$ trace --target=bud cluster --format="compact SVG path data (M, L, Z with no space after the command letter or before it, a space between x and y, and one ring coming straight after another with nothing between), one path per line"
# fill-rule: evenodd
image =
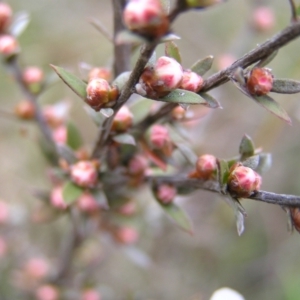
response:
M118 112L116 114L113 120L112 128L112 132L113 131L120 133L125 132L132 126L133 122L133 115L130 111L127 106L122 106Z
M164 35L168 32L169 28L169 20L167 15L164 10L160 0L130 0L124 9L123 16L124 23L128 29L132 31L150 38L156 38L160 37Z
M174 186L167 184L162 184L158 186L155 192L156 197L158 201L165 205L172 203L177 194L177 190Z
M86 160L84 161L80 161L74 164L70 167L70 175L73 182L77 185L84 188L94 188L98 180L98 163L94 161L90 161Z

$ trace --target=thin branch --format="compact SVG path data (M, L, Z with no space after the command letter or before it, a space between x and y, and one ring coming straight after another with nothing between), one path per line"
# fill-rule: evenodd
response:
M55 153L57 158L58 158L58 156L55 142L54 142L51 131L48 125L47 124L39 105L37 101L37 96L30 92L23 80L22 77L22 71L19 65L17 59L17 55L6 62L6 66L13 76L21 91L26 100L28 100L34 105L35 111L35 119L51 151L51 152Z
M156 184L163 184L161 183L171 184L177 188L189 188L197 190L198 189L205 190L221 194L220 185L218 181L209 180L205 181L197 179L191 179L186 176L148 176L147 180ZM295 207L300 207L300 196L283 194L278 194L270 192L264 191L259 191L254 193L246 199L261 201L262 202L284 206Z
M288 0L290 5L291 13L291 21L293 22L297 22L298 20L297 11L295 3L293 0Z
M91 17L90 22L94 27L95 28L100 32L102 33L104 37L106 37L108 41L109 41L113 44L114 44L114 40L113 36L109 33L107 29L100 21L93 18L92 19Z

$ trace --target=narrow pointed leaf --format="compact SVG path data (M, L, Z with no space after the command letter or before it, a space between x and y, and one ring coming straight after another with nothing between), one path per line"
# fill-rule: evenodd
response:
M259 156L259 163L256 169L254 170L257 172L260 174L261 174L267 171L271 168L272 162L272 155L269 153L260 153Z
M241 160L243 160L249 157L254 155L255 149L254 144L252 140L248 135L244 135L241 141L239 148L239 152L241 156Z
M75 150L76 150L81 147L82 143L82 139L80 133L77 128L73 123L69 122L67 125L67 145L71 148Z
M191 142L191 137L190 133L188 129L184 127L178 122L174 122L170 123L171 126L174 131L184 139L189 142Z
M116 85L119 91L123 91L122 90L126 84L130 77L131 73L131 71L127 71L122 73L113 81L112 85Z
M24 11L25 12L22 12L16 13L13 19L9 29L10 34L14 36L14 37L18 37L24 32L28 25L30 21L30 17L28 13Z
M191 234L193 233L193 230L191 222L189 218L185 212L179 207L176 204L172 203L165 205L164 205L160 203L161 206L164 211L175 223L180 228Z
M247 159L242 162L243 166L250 168L254 170L258 167L259 163L259 155L256 155L252 156L247 158Z
M206 100L199 95L195 93L188 91L180 89L177 89L173 91L166 96L157 100L158 101L168 102L171 103L190 104L207 104Z
M111 117L114 113L114 110L111 108L104 108L100 110L100 112L103 116L107 118Z
M147 43L147 40L141 36L132 32L128 30L124 30L120 32L119 32L117 36L116 37L115 42L117 45L126 44L141 45L139 44Z
M214 108L212 109L218 108L222 108L222 107L218 101L213 97L210 95L206 93L201 93L201 91L199 95L205 99L206 101L206 105L210 108Z
M176 143L176 146L177 148L190 164L194 167L195 167L198 157L193 151L193 150L184 143Z
M104 25L105 24L103 24L97 19L92 18L90 22L99 32L103 34L103 36L107 38L109 41L113 43L114 41L113 42L113 38L112 36Z
M180 65L182 61L180 52L178 47L175 43L171 41L172 42L167 42L165 45L165 55L170 57L174 59L175 59Z
M101 126L106 118L101 112L97 112L89 106L85 105L87 106L84 106L84 108L87 113L92 119L96 124L97 126Z
M221 187L222 186L226 185L228 180L229 171L228 164L225 160L219 159L218 162L218 176Z
M278 50L274 51L270 54L272 55L270 55L258 62L255 66L255 67L259 67L261 68L265 66L271 62L276 56L278 52Z
M266 109L278 117L286 122L290 125L292 124L291 120L286 112L275 100L270 97L266 95L262 96L253 96L253 99L255 99L257 103L258 103Z
M160 43L163 43L176 40L180 40L181 38L179 36L172 33L171 33L169 34L168 34L164 36L160 39Z
M113 140L118 143L123 144L128 144L136 146L136 142L133 136L129 134L125 133L122 134L119 134L113 137Z
M77 186L73 183L69 181L65 183L65 184L63 187L63 198L66 204L71 204L75 201L81 196L84 191L84 190Z
M65 84L69 86L78 96L84 100L86 99L87 93L86 95L86 90L87 84L85 83L80 79L68 71L60 67L52 65L50 65L61 79L63 80Z
M273 84L273 86L271 92L279 93L284 94L292 94L299 93L300 91L300 81L293 80L287 79L274 79Z
M210 56L205 57L205 58L198 61L191 67L191 70L201 76L202 76L211 68L214 58L214 57L210 55Z

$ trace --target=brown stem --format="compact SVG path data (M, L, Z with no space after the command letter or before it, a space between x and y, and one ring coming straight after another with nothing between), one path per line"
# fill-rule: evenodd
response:
M200 189L209 191L221 194L220 186L219 182L211 180L205 181L197 179L191 179L186 176L151 176L147 178L147 180L156 184L161 184L165 183L167 184L171 184L178 188L190 188L195 190ZM295 207L300 207L300 196L283 194L278 194L270 192L264 191L257 191L246 199L250 199L272 204L284 206Z
M294 1L292 0L288 0L290 5L291 13L291 21L293 22L297 22L298 19L296 6Z

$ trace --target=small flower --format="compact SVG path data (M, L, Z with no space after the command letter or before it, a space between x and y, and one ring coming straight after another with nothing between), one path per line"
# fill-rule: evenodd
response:
M135 228L127 226L125 228L125 226L118 229L115 234L117 241L123 244L131 244L136 243L139 237L138 231Z
M15 114L20 118L26 120L30 120L34 118L36 110L35 106L31 101L27 100L22 100L22 101L18 103L15 107Z
M199 157L196 163L196 170L197 176L198 178L206 180L212 178L214 174L217 169L217 160L215 156L208 154L206 154Z
M98 179L98 172L97 167L95 162L89 161L80 161L75 164L71 166L70 175L73 182L79 186L85 188L91 188L95 187L96 184Z
M274 27L275 23L275 18L274 13L271 8L262 6L257 8L256 8L252 16L252 24L253 26L257 31L264 32L271 30Z
M166 56L161 56L157 61L154 67L149 66L145 68L143 73L140 78L139 84L142 89L146 94L149 98L157 99L166 95L173 90L179 87L181 83L183 76L183 70L181 65L174 59Z
M22 76L23 78L23 82L28 85L36 83L40 83L44 78L44 74L42 70L40 68L32 66L33 67L27 67L23 72Z
M89 81L89 82L86 89L87 94L86 103L91 106L94 110L99 111L101 108L106 107L112 106L115 102L118 96L118 91L116 87L111 87L108 82L104 79L100 78L96 78Z
M247 79L247 88L250 94L257 96L260 96L265 95L271 91L273 84L273 76L270 70L266 68L255 68L253 69L252 69Z
M118 112L116 114L113 120L112 129L112 131L121 132L125 132L132 126L133 120L133 115L130 111L127 106L122 106Z
M37 300L59 300L60 296L59 297L59 292L57 288L55 286L47 284L45 284L41 286L36 290L35 295Z
M163 184L159 185L155 193L158 201L166 205L166 204L170 204L174 199L177 194L177 190L174 186L167 184Z
M197 92L202 88L203 84L204 81L202 77L196 73L189 70L185 70L184 72L183 70L183 75L180 87L182 89L194 92Z
M151 38L156 38L166 34L169 28L169 21L160 1L158 0L131 0L126 6L123 13L124 24L131 30L133 31Z
M109 69L105 68L92 68L89 73L88 76L88 81L99 78L104 79L107 81L110 81L112 77L111 71Z
M16 54L18 52L19 48L17 40L12 36L10 35L3 35L1 36L0 37L0 53L8 57L9 56Z
M63 190L61 186L57 186L53 188L50 195L50 202L52 205L54 207L60 210L64 210L67 209L68 205L66 203L63 198Z
M10 6L8 4L1 2L0 5L0 32L3 32L7 28L11 21L12 15L12 10Z
M228 191L236 197L248 197L254 192L260 189L261 184L262 180L260 175L250 168L248 167L243 166L239 163L234 165L230 168L230 173L228 179Z

